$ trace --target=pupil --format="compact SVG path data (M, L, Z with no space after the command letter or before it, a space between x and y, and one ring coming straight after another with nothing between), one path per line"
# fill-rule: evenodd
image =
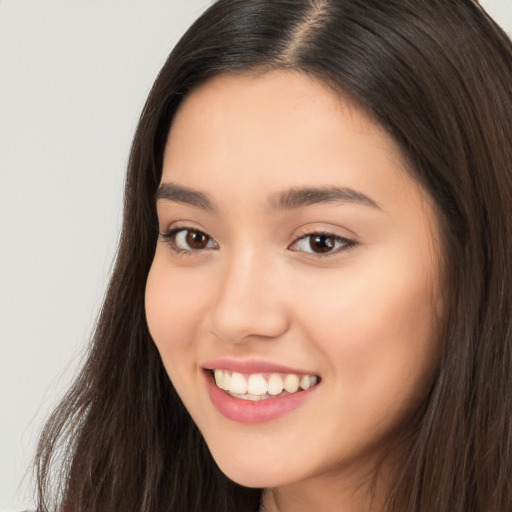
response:
M186 242L191 248L198 249L204 248L207 244L207 236L202 233L195 231L189 231L186 236Z
M335 243L334 236L328 235L323 235L315 235L311 237L310 243L311 249L315 252L319 253L323 253L331 251L334 247Z

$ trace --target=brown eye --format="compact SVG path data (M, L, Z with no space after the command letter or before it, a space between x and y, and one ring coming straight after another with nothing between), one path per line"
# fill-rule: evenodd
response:
M335 248L336 238L334 235L320 234L316 234L309 237L309 244L312 251L316 253L326 253L331 251Z
M208 234L196 229L176 228L160 235L163 239L167 240L171 248L176 252L186 252L190 253L212 249L217 249L218 247L214 240Z
M196 250L202 249L206 248L210 239L207 235L199 231L186 230L185 241L189 248Z
M330 233L310 233L298 239L290 246L290 250L302 252L320 256L323 255L329 256L346 250L354 246L356 242Z

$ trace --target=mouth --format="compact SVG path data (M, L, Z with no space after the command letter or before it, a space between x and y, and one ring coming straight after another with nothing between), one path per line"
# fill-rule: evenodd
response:
M220 414L232 421L246 424L272 421L282 417L286 417L296 409L300 409L308 403L317 403L314 399L322 379L316 374L267 361L222 359L205 362L202 368L206 386L211 402Z
M315 375L277 372L271 373L242 373L221 369L209 369L208 371L217 387L225 392L232 397L253 402L294 395L310 389L318 385L320 381L319 376Z

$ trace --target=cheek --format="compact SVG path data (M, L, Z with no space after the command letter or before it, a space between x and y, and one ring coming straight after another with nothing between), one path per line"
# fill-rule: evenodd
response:
M166 367L173 354L187 350L192 346L195 335L195 328L198 324L197 320L201 317L204 304L204 297L199 287L193 285L194 281L187 277L187 272L172 271L169 265L157 254L150 270L147 281L145 295L145 305L147 322L150 333L160 353Z
M302 284L305 288L313 291L301 300L303 327L322 353L326 366L325 370L334 374L339 396L356 408L361 403L377 411L386 404L395 407L408 402L423 394L435 368L435 321L432 303L431 279L427 278L422 265L412 269L410 263L406 273L397 260L396 265L364 264L364 272L358 272L356 268L341 272L322 285Z
M163 257L157 253L148 276L145 293L145 305L147 322L150 333L159 353L168 376L178 394L193 416L196 390L198 382L194 377L197 373L197 365L196 346L198 320L202 314L203 301L201 299L200 287L194 286L195 281L188 276L186 272L173 270Z
M300 288L309 290L307 294L297 288L291 294L300 305L301 315L312 328L311 337L315 337L315 332L322 332L322 338L333 348L354 344L359 348L368 344L374 348L379 339L383 339L392 333L397 339L412 338L423 338L430 332L433 320L431 281L420 273L395 272L390 268L377 267L371 270L367 265L363 273L353 269L326 276L323 281L314 277L315 282L303 281Z

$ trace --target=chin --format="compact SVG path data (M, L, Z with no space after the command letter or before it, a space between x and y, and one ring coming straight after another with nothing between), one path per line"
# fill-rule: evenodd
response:
M267 471L259 470L256 472L250 469L245 469L239 470L235 469L231 471L225 471L221 467L221 471L232 481L244 487L253 488L259 488L263 489L268 488L275 488L283 486L291 482L287 479L283 479L281 474L280 478L269 475Z
M234 461L229 455L225 458L221 457L219 458L213 457L221 471L232 481L242 486L252 488L273 488L283 486L301 478L299 477L295 478L288 471L284 472L283 469L270 462L259 460Z

